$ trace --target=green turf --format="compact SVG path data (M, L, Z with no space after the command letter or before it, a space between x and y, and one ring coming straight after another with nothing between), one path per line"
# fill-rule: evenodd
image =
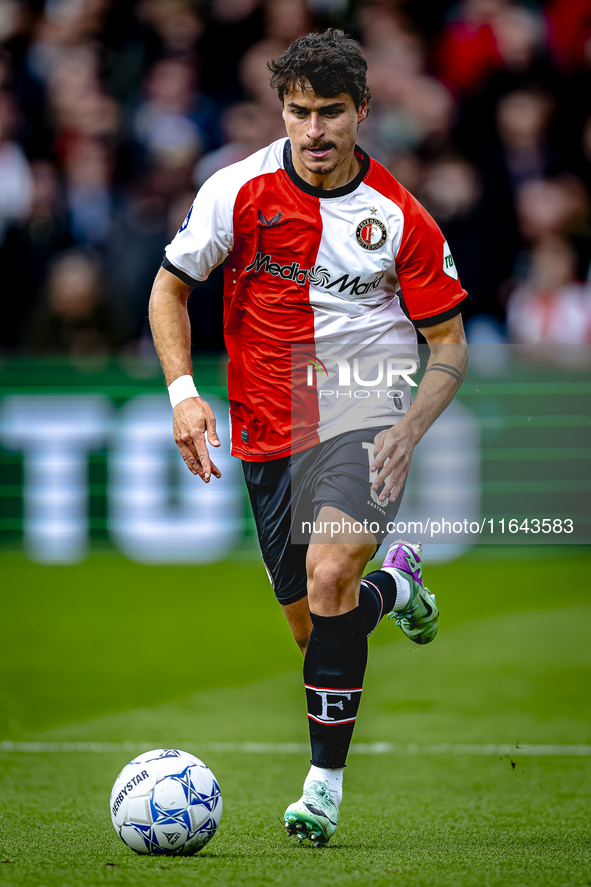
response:
M553 885L567 887L591 884L589 805L591 758L390 754L350 756L341 824L328 849L299 846L282 834L281 813L297 797L307 764L306 754L242 754L208 750L203 755L221 783L225 812L218 834L198 858L138 858L124 847L109 824L108 795L114 778L130 753L0 753L0 884L44 887L104 884L139 885L376 885ZM140 567L115 556L95 557L76 567L38 567L13 554L0 560L4 592L0 639L0 739L130 742L206 749L217 742L307 742L299 655L270 593L264 570L256 563L228 563L215 567ZM426 584L437 594L442 613L440 637L426 649L410 644L392 623L383 623L372 638L369 669L356 734L356 742L591 744L591 552L580 549L522 553L517 560L492 548L449 565L425 567Z
M590 767L578 761L520 759L514 771L508 759L432 758L418 762L396 757L356 759L348 777L347 794L342 806L342 824L326 850L299 845L282 834L280 815L292 796L288 788L301 778L301 761L273 756L265 758L211 754L210 761L220 780L227 805L219 832L200 855L192 859L139 858L125 848L106 821L106 802L111 776L121 763L115 756L65 755L13 757L6 763L7 785L13 798L27 798L3 818L3 852L9 860L0 870L0 883L28 885L148 884L153 885L261 885L272 884L365 885L499 885L586 885L589 877L589 844L585 833Z

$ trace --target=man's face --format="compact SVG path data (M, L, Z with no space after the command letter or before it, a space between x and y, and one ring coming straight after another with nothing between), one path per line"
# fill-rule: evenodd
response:
M283 117L292 149L292 155L296 169L301 165L313 176L327 176L346 161L352 162L358 125L367 115L367 103L364 98L358 111L351 96L346 92L330 98L318 96L310 89L303 90L298 88L284 97Z

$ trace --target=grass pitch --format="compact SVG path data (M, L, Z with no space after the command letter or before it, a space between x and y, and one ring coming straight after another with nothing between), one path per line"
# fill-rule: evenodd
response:
M424 567L427 584L437 594L442 613L440 637L426 649L410 644L391 622L382 623L371 640L370 662L355 737L356 743L395 743L395 753L350 755L340 826L328 847L320 850L288 840L282 830L282 812L298 796L309 758L304 752L251 753L231 751L230 743L307 743L300 658L259 564L227 563L214 567L141 567L116 556L97 556L76 567L38 567L15 555L2 556L3 618L0 627L0 741L57 743L70 742L115 743L113 752L0 752L0 884L42 887L85 885L307 885L491 885L571 886L591 884L589 817L591 757L409 753L408 743L591 745L591 553L587 550L499 550L476 550L452 565ZM126 742L147 747L177 746L202 755L221 783L225 811L218 834L199 856L187 859L137 857L122 844L109 824L108 795L117 772L136 753L119 747Z

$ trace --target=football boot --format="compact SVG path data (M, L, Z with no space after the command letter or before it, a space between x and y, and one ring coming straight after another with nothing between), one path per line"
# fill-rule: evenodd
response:
M398 540L390 546L383 563L382 568L396 569L410 584L410 599L402 610L393 610L387 614L389 619L395 619L397 624L410 640L421 645L429 644L435 637L438 629L439 615L435 597L423 585L421 556L423 548L419 542L411 544L402 540Z
M328 782L312 781L304 789L303 796L297 801L289 806L284 815L285 827L288 835L297 835L300 842L307 838L311 840L316 846L322 846L326 844L335 832L339 819L339 811L331 796L328 786Z

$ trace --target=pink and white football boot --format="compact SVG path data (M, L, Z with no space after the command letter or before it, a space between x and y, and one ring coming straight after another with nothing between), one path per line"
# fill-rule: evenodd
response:
M439 613L434 595L423 586L421 557L422 547L420 543L409 543L398 539L389 548L381 569L393 576L397 585L397 601L393 610L387 614L389 619L395 619L397 624L413 642L423 645L429 643L435 638L438 629Z

